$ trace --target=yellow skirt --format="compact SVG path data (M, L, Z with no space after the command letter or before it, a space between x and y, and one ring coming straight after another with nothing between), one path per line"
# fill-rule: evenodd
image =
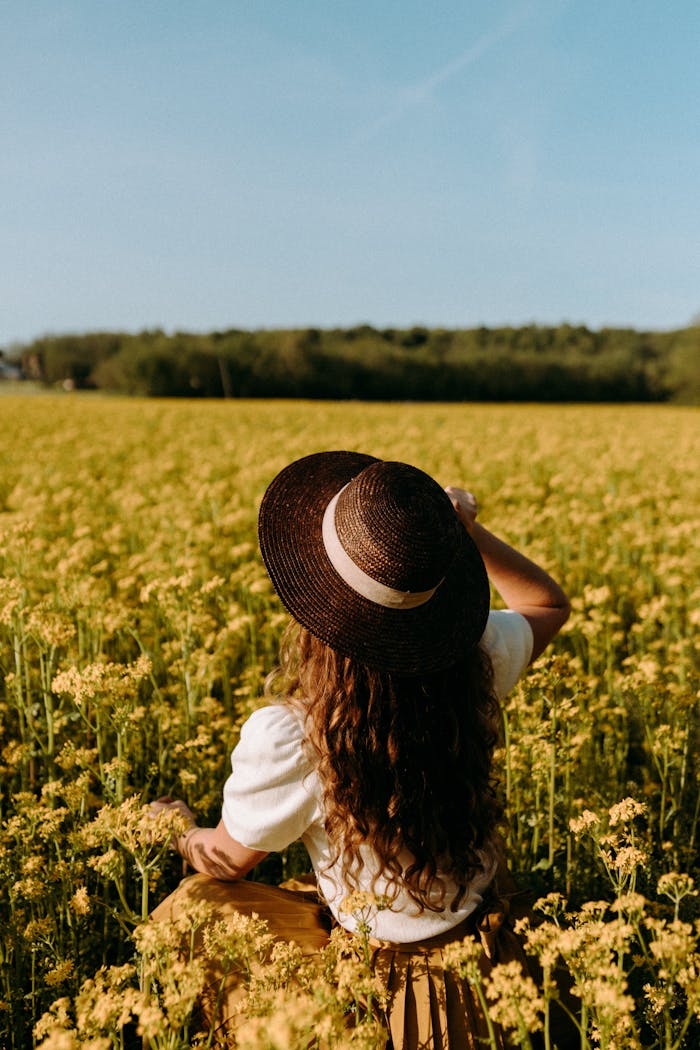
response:
M385 1020L390 1035L389 1050L480 1050L489 1045L489 1026L475 988L444 967L443 948L470 935L481 941L485 951L480 966L485 977L496 963L518 960L526 974L539 981L536 963L525 954L521 940L513 931L513 920L529 913L505 868L501 868L485 906L447 934L411 944L393 944L371 941L373 971L390 995ZM286 887L273 887L249 881L223 882L200 874L185 878L178 888L156 908L151 917L157 921L169 921L196 902L204 901L213 908L216 921L236 913L264 918L274 939L296 942L305 954L314 955L327 944L333 921L329 911L314 894ZM552 1044L562 1050L576 1050L581 1046L577 1028L557 1006L550 1017ZM218 1046L224 1043L242 993L234 980L225 988L223 1000L219 1000ZM516 1045L504 1030L492 1023L490 1027L499 1050ZM220 986L221 976L212 963L208 975L208 989ZM206 990L202 998L203 1020L209 1025L211 1019ZM532 1038L534 1048L540 1045L536 1036Z

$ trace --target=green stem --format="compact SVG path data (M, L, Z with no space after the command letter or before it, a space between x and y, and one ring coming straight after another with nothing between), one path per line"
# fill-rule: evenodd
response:
M496 1037L495 1029L488 1010L488 1006L481 983L478 979L472 985L476 992L484 1018L486 1022L490 1047L494 1050L498 1050L498 1044Z
M40 653L40 670L42 685L42 690L46 719L47 735L45 752L49 766L49 776L53 778L55 771L55 732L53 695L50 688L50 684L52 665L52 660L50 656L47 667L43 653Z
M140 921L138 916L133 911L127 900L122 880L113 877L112 881L115 886L121 903L124 909L124 912L129 922L136 924Z
M13 647L15 667L14 688L15 704L18 715L20 738L23 745L27 745L27 732L28 728L26 710L26 706L24 702L23 679L23 670L20 637L15 633L13 637ZM30 776L28 763L23 760L21 771L21 785L22 791L27 791L29 787Z
M540 824L538 818L534 824L533 834L531 844L531 854L533 862L536 862L538 858L537 855L540 842ZM541 786L539 780L536 782L534 806L534 812L539 815L541 811Z
M668 748L667 746L664 751L663 760L663 768L661 780L661 794L659 824L659 832L661 841L663 841L667 817L666 816L666 811L668 787L668 767L669 763Z
M551 1022L550 1015L551 997L550 993L551 981L551 972L549 967L543 967L543 980L542 984L544 992L544 1029L543 1033L544 1039L544 1050L551 1050Z
M676 1038L675 1042L670 1046L670 1050L681 1050L688 1028L694 1016L693 1012L689 1011L686 1016Z
M520 1045L525 1047L528 1050L533 1050L532 1045L532 1041L530 1037L530 1034L521 1016L521 1023L519 1027L518 1037L520 1041Z
M121 804L124 799L124 777L122 763L124 747L124 730L117 731L117 774L115 787L116 799L117 803Z
M698 776L697 784L698 786L695 803L688 846L688 851L687 855L692 857L694 853L695 842L698 824L700 819L700 776Z
M580 1025L581 1039L581 1046L580 1050L590 1050L590 1044L587 1033L588 1027L588 1012L586 1004L582 1002L581 1011L581 1021Z
M548 823L549 846L548 859L550 869L554 862L555 809L556 765L556 740L558 729L556 714L556 710L554 707L552 712L551 735L550 760L549 776Z
M149 914L149 896L148 869L143 866L139 861L136 861L136 866L141 878L141 918L142 922L146 922Z
M512 813L512 778L511 753L510 726L507 711L503 707L502 714L502 718L504 745L505 785L505 808L508 813ZM511 826L511 821L509 821L507 835L507 846L509 850L513 849ZM698 803L700 806L700 789L698 795Z

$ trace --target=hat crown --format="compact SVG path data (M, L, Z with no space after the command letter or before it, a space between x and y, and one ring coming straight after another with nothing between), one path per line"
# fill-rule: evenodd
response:
M338 538L345 552L364 573L385 586L406 592L420 592L437 586L446 575L458 544L457 527L459 523L448 496L429 475L403 462L375 462L357 474L339 494L335 511L335 526Z
M385 463L365 454L347 451L313 453L288 465L272 481L263 497L259 517L260 550L278 596L291 614L307 630L338 653L384 672L408 676L430 674L457 663L482 637L489 610L489 584L483 560L440 485L423 472L404 463Z

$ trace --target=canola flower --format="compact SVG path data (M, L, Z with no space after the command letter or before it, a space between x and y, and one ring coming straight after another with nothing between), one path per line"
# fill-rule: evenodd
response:
M323 448L351 447L414 463L444 482L464 482L479 495L484 520L555 572L573 597L573 616L551 650L505 702L497 768L509 820L504 830L511 867L541 898L542 923L527 932L546 979L536 992L511 972L498 972L479 992L492 1015L524 1047L537 1031L548 1042L545 1003L558 992L552 974L562 968L571 976L585 1047L689 1049L700 1042L697 863L700 781L698 760L700 440L697 410L655 406L538 406L139 402L104 398L4 397L0 505L0 844L0 1046L122 1047L128 1030L158 1047L215 1043L211 1033L196 1033L197 967L158 970L168 952L149 941L147 912L183 874L168 845L175 828L147 819L143 805L160 794L183 796L204 821L216 819L230 752L242 723L259 703L286 619L260 565L255 536L256 507L270 478L292 458ZM315 967L257 929L243 936L251 966L238 961L246 988L235 1040L247 1048L383 1046L382 989L375 985L360 938L354 955L343 938ZM305 870L304 850L294 846L256 874L277 882ZM453 965L479 982L475 946L463 946ZM370 930L374 901L354 902L359 924ZM205 935L218 952L232 931L212 930Z

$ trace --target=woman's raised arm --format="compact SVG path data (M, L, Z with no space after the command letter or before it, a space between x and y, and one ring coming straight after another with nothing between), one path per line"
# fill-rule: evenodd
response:
M509 608L521 613L528 621L532 629L534 642L532 660L537 658L567 620L570 613L569 600L561 587L546 571L483 527L477 520L477 503L473 494L449 485L446 490L457 513L481 554L491 581Z

